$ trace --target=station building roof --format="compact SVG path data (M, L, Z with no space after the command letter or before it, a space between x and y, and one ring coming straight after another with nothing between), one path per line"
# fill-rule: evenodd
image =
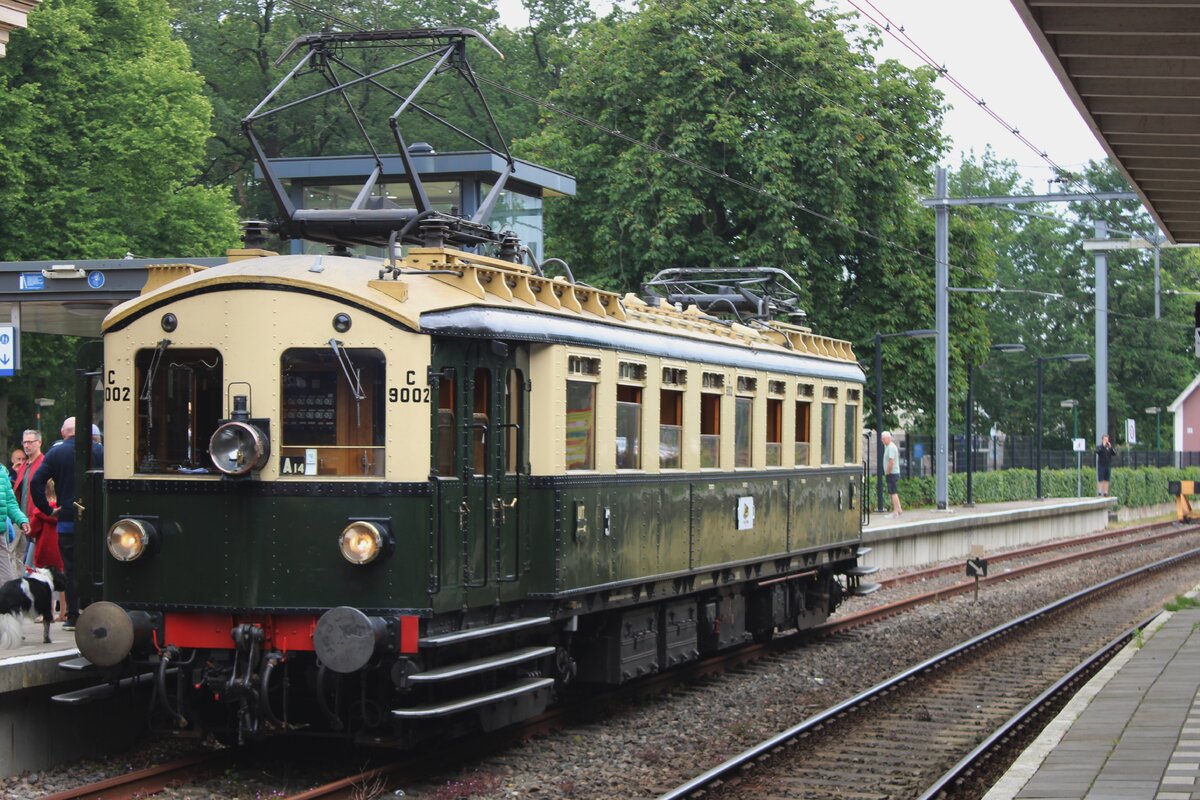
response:
M1151 215L1174 243L1200 243L1200 1L1187 0L1014 0L1011 1L1078 111L1121 172L1133 186Z

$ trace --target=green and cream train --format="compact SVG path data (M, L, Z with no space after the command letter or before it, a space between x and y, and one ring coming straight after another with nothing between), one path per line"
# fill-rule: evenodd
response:
M570 682L619 684L782 629L820 624L847 593L870 591L856 562L864 510L861 431L863 374L847 344L783 322L749 327L539 274L528 266L443 247L411 248L395 270L368 259L236 251L228 264L170 280L115 308L104 322L105 467L102 492L86 515L101 542L92 555L103 593L85 609L75 633L80 651L108 683L135 674L155 675L154 705L174 723L241 737L303 727L381 738L476 726L489 729L538 713Z

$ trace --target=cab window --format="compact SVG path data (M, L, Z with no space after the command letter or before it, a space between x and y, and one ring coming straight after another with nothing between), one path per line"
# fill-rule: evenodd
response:
M281 410L280 475L284 477L295 475L344 477L380 477L384 475L385 358L377 349L331 347L293 348L284 352L281 361Z
M137 420L135 438L135 472L148 474L216 472L207 451L209 442L222 417L223 403L223 360L218 350L207 348L177 348L164 347L139 350L135 358Z

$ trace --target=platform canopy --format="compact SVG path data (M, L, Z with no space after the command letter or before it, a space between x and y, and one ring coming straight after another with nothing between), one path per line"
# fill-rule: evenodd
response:
M1079 112L1171 241L1178 243L1200 243L1200 1L1183 0L1011 0Z

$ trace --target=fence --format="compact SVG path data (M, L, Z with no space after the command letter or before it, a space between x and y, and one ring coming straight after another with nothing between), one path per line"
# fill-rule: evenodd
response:
M980 472L1014 468L1037 469L1036 437L1009 435L1002 440L984 436L975 438L973 471ZM1118 447L1113 467L1178 467L1200 466L1200 452L1177 452L1161 450L1143 450ZM902 478L934 475L936 466L934 437L910 435L903 441L899 442ZM1072 450L1048 449L1043 445L1041 460L1043 469L1062 469L1075 467L1077 462L1083 466L1095 467L1094 449L1079 454ZM967 469L966 437L960 434L952 438L948 465L950 473L965 473ZM867 457L869 472L875 473L875 448L872 440Z

